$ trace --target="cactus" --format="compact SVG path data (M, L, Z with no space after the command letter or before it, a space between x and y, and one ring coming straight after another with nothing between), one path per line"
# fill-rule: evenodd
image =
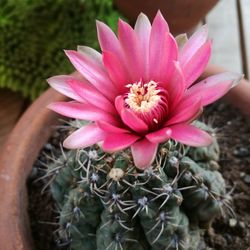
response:
M219 157L218 145L214 137L214 142L210 147L196 148L187 147L170 140L159 147L156 159L151 167L143 171L134 167L130 151L127 150L111 154L105 153L97 145L76 151L69 151L63 154L49 166L49 172L55 174L51 186L51 191L60 208L59 231L60 243L69 243L72 250L89 249L93 250L118 249L138 250L147 249L157 250L166 249L185 249L194 250L198 248L201 237L202 228L208 228L213 218L221 214L223 203L221 199L225 199L225 184L221 175L214 166Z
M117 20L119 15L112 5L112 0L0 0L0 87L6 87L16 91L20 91L25 97L29 97L34 100L47 86L45 79L55 74L69 73L73 71L72 66L64 58L63 48L69 48L74 49L76 44L84 44L98 49L98 45L96 40L95 19L103 20L113 28L116 26Z

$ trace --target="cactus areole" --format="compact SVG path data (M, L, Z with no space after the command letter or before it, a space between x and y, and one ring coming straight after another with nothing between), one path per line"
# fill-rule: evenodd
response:
M208 38L207 25L201 28L188 39L183 35L174 38L169 31L168 25L159 11L151 23L143 13L138 16L134 29L122 20L119 20L117 37L106 24L97 21L97 30L101 53L85 46L79 46L77 51L66 51L66 55L79 73L79 77L64 75L52 77L47 80L51 86L61 93L73 99L69 102L50 103L49 108L63 115L85 121L81 127L64 140L64 147L75 150L71 150L50 166L50 174L55 170L56 176L51 185L52 192L62 211L60 218L60 244L71 244L72 249L192 249L198 249L200 233L199 228L210 223L213 218L223 210L223 204L227 204L224 181L218 171L217 161L219 152L216 140L211 134L212 130L203 124L194 121L201 112L203 107L215 101L223 95L240 80L241 75L230 73L222 73L197 82L209 61L211 49L211 42Z

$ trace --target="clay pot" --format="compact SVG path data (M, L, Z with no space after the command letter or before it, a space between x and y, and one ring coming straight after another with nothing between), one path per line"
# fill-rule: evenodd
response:
M46 142L53 131L54 125L58 124L58 116L53 112L47 109L46 106L53 101L61 101L67 99L50 88L39 98L34 102L21 118L13 130L2 149L0 157L0 250L29 250L33 249L33 244L30 230L28 214L27 213L27 198L26 181L28 176L41 148Z
M199 0L114 0L114 2L119 9L123 12L125 16L129 18L131 22L134 22L140 12L144 13L152 20L159 8L165 17L170 27L172 33L176 34L190 31L193 28L202 20L209 11L219 0L207 0L203 1Z

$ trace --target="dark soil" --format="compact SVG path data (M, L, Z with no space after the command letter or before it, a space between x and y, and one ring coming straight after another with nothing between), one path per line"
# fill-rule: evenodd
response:
M228 188L228 192L232 197L232 203L230 207L225 207L224 214L226 215L217 219L213 222L211 229L205 232L205 240L206 244L199 250L250 250L250 126L239 113L238 111L229 106L224 103L218 103L207 108L202 118L207 123L216 129L221 151L221 159L220 161L221 171L226 181ZM36 180L45 175L45 170L48 159L45 155L57 154L61 153L57 146L63 139L64 131L60 131L55 133L48 144L46 144L34 166L31 176L28 182L30 206L29 207L29 212L31 220L31 226L34 239L37 250L47 250L66 249L68 248L58 247L58 242L56 242L57 218L58 214L56 206L49 192L48 188L44 189L51 177Z

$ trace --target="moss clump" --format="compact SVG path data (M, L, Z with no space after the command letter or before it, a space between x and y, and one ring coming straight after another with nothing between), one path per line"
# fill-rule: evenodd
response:
M101 20L108 24L112 29L116 25L119 14L114 8L111 0L0 0L0 87L6 87L15 91L19 91L26 97L35 98L48 87L45 79L52 75L70 73L73 69L69 62L65 58L63 49L75 49L78 44L88 45L97 49L98 45L96 37L95 19Z

